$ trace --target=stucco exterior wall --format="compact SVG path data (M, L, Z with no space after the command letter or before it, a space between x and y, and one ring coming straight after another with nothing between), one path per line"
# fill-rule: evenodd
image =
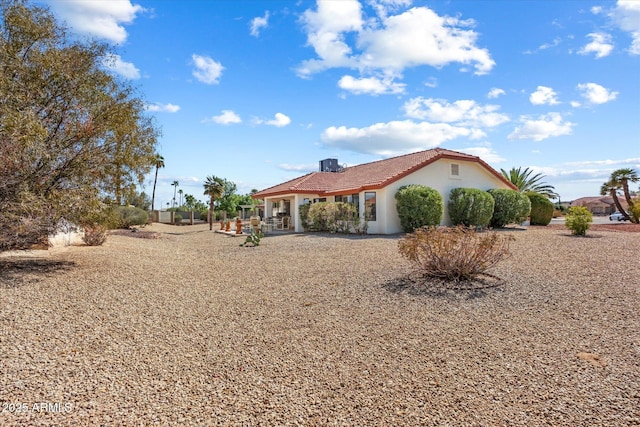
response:
M441 159L387 186L384 190L378 190L377 197L381 206L378 216L380 224L376 224L375 228L379 234L392 234L402 232L396 208L395 194L402 185L417 184L424 185L435 189L442 195L444 204L444 213L441 225L451 225L447 207L450 191L455 188L462 187L486 190L494 188L509 188L506 184L479 164L474 162L456 161L445 159ZM455 177L450 175L451 164L459 164L459 175ZM370 232L374 233L373 229L370 224Z
M441 225L451 225L447 207L450 190L460 187L475 188L485 191L494 188L509 188L509 186L478 163L459 160L440 159L417 171L392 183L385 188L367 191L374 191L376 195L376 221L368 221L368 234L393 234L402 232L396 208L395 194L402 185L417 184L428 186L435 189L442 195L444 204L444 212ZM265 198L265 208L269 213L273 202L285 199L291 200L291 216L294 222L296 232L304 232L299 219L299 207L303 202L305 198L311 200L321 197L325 198L329 202L335 201L335 196L320 196L316 194L291 194ZM359 195L359 210L362 216L365 211L365 191L361 191ZM451 175L451 164L459 164L459 173L456 177Z

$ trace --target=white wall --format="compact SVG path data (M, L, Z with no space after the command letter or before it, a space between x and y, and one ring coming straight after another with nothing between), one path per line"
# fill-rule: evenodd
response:
M395 194L402 185L418 184L423 185L436 189L442 195L444 204L444 213L441 225L451 225L447 207L450 191L457 187L476 188L484 191L494 188L509 188L506 184L488 171L478 163L446 159L440 159L435 162L393 183L381 190L377 190L378 205L384 205L383 210L378 209L377 216L382 225L370 223L370 233L390 234L402 232L396 208ZM459 164L459 177L450 176L450 167L451 163Z

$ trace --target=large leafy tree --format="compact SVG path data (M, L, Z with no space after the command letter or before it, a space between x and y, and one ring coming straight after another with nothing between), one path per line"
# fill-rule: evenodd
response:
M530 176L534 172L530 169L526 167L523 171L520 166L519 168L511 168L508 172L501 168L501 172L504 177L517 187L520 192L524 193L528 192L541 194L551 199L558 197L553 186L552 186L540 181L546 177L540 173Z
M81 223L95 217L106 198L122 202L152 168L158 132L151 118L146 115L145 104L135 93L131 86L105 71L103 63L109 58L109 46L100 43L80 41L67 35L46 7L32 6L22 0L0 0L0 160L0 250L26 248L45 239L61 218Z
M637 183L640 179L640 178L635 170L628 168L624 168L613 171L608 182L603 183L601 190L601 195L610 195L613 199L617 209L627 219L634 223L639 223L640 221L637 208L635 210L635 203L631 196L631 193L629 189L629 183ZM620 202L618 192L622 191L628 206L628 212L625 210Z
M221 198L223 196L225 189L225 181L221 178L211 175L206 178L204 185L204 195L208 195L210 199L209 208L209 220L210 230L212 230L213 224L214 205L214 201Z
M155 197L156 189L158 174L158 170L165 167L164 157L159 154L156 153L153 159L153 165L155 168L155 172L153 188L151 205L151 209L155 211Z

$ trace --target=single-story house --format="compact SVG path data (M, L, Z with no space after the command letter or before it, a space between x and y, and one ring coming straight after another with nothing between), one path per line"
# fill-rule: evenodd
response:
M571 206L585 206L593 215L608 215L618 210L612 196L595 196L593 197L584 197L574 200L571 204ZM627 202L622 195L619 200L623 208L627 210Z
M401 186L412 184L421 184L435 189L442 194L445 206L442 225L450 225L446 206L452 189L460 187L475 188L486 190L496 188L517 189L512 183L478 157L442 148L428 150L344 168L340 167L336 159L327 159L320 162L320 171L311 173L260 191L251 196L257 199L264 199L265 215L269 217L287 216L291 218L292 228L299 232L304 231L299 220L299 206L307 203L340 201L355 203L361 216L366 212L369 218L368 225L368 232L374 234L394 234L402 231L396 208L395 194Z

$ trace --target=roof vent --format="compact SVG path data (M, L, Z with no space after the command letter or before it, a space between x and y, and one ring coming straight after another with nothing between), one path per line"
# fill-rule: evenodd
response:
M319 162L319 167L321 172L337 172L341 169L338 163L338 159L324 159Z

